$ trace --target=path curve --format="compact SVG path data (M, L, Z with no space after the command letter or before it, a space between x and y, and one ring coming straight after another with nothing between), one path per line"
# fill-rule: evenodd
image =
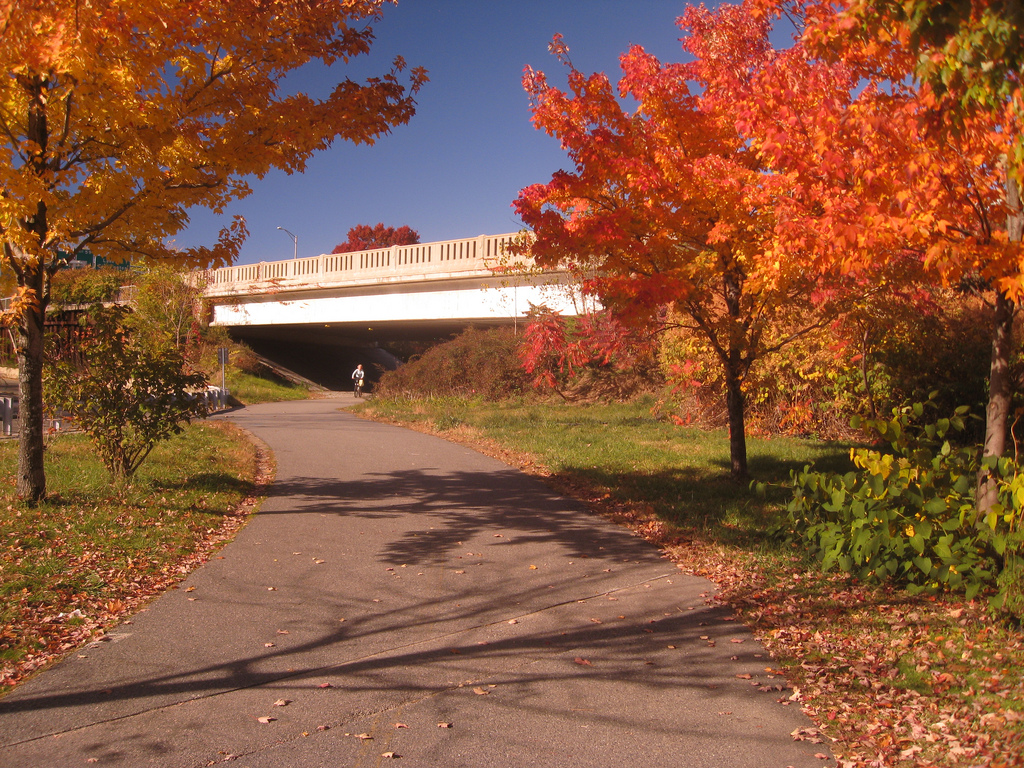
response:
M737 768L834 766L834 760L815 757L824 747L792 738L792 731L811 725L771 670L768 654L724 608L708 604L711 582L683 574L654 547L555 494L539 481L470 449L408 430L360 420L333 399L251 406L226 416L267 443L276 456L277 477L259 513L220 554L127 623L0 700L0 765L5 768L100 765L197 768L223 761L251 768L375 766L397 757L406 768L539 766Z

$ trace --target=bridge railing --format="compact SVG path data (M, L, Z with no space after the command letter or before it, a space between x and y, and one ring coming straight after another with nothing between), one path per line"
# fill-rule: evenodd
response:
M237 295L267 289L296 289L353 284L436 279L462 273L489 273L503 264L507 248L519 234L509 233L352 252L221 268L208 272L207 297Z

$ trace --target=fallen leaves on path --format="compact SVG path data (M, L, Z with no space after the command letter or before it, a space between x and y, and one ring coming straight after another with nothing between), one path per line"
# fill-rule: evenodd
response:
M533 456L506 448L469 430L459 441L551 482L558 491L584 502L595 512L624 526L662 548L686 573L706 577L720 587L718 594L703 593L706 602L732 607L768 649L796 692L779 703L803 707L843 768L1024 768L1024 640L1020 631L988 616L982 604L953 597L911 596L899 590L861 585L833 575L802 571L796 556L790 569L766 571L752 552L707 543L694 534L683 536L645 504L618 501L583 484L556 477ZM431 431L415 423L410 428Z

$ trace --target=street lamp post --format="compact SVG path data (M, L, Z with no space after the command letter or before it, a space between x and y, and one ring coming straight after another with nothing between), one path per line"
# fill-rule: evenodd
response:
M293 241L294 250L293 251L293 259L297 259L297 236L288 230L282 227L278 226L277 229L282 231L286 233Z

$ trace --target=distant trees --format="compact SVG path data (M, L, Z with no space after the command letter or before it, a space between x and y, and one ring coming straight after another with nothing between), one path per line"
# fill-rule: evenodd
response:
M412 245L420 242L418 232L407 226L395 227L386 227L382 222L373 226L362 224L352 227L348 232L346 241L335 246L332 253L344 253L388 247L395 245Z

